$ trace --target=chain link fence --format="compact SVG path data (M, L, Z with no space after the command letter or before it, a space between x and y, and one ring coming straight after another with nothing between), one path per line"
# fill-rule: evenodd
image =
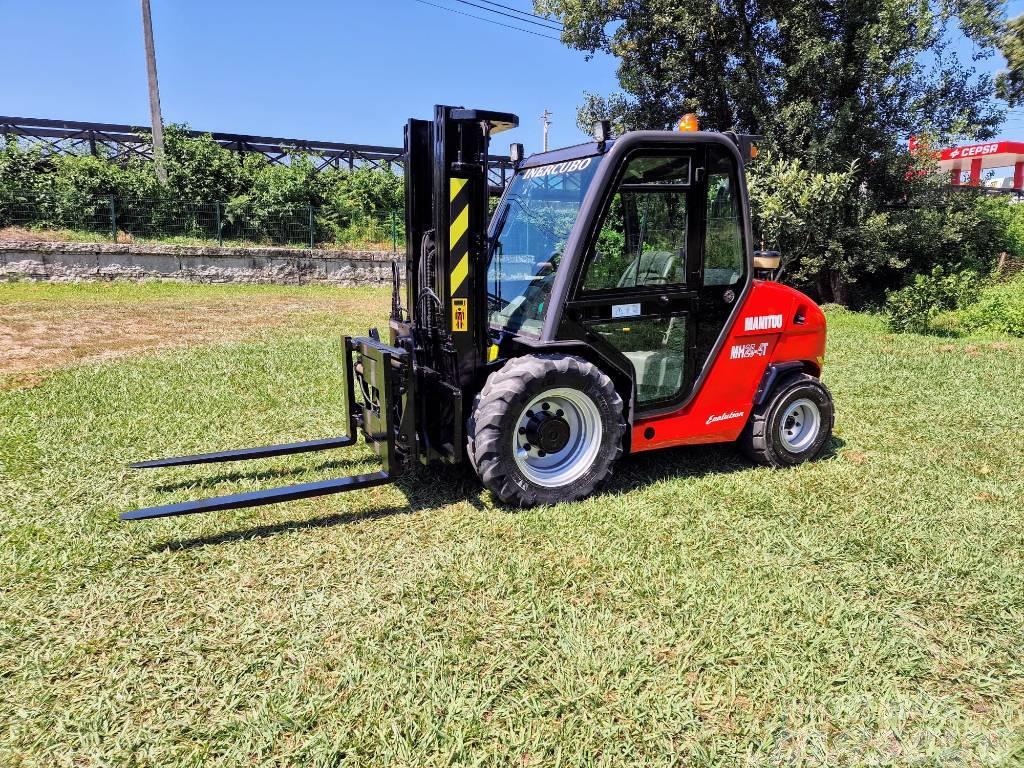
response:
M254 246L399 251L405 248L404 215L400 210L358 214L329 207L289 204L276 206L256 205L245 202L188 202L165 200L80 196L72 192L66 195L11 195L0 197L0 240L22 239L28 235L44 239L78 241L149 242L194 245Z

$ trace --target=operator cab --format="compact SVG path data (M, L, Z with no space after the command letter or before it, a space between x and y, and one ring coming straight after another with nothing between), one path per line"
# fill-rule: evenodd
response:
M613 141L597 142L532 156L521 164L492 217L487 273L488 315L492 332L501 344L584 343L625 381L633 381L633 413L642 415L678 409L692 394L751 281L750 238L740 142L720 133L630 132Z

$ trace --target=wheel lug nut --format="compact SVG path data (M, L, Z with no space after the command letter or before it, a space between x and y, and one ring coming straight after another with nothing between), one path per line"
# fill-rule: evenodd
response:
M522 435L526 434L526 429L521 427L518 430L518 434Z
M546 452L542 450L541 450L539 451L538 452L538 457L543 458L546 456Z
M528 452L533 449L532 448L531 444L527 443L523 445L523 449Z
M564 412L562 409L558 409L556 412L556 414L559 418L560 417L564 416Z
M542 408L545 412L546 411L550 410L550 404L548 403L543 403Z
M532 410L527 410L525 415L528 417L532 417L534 414Z

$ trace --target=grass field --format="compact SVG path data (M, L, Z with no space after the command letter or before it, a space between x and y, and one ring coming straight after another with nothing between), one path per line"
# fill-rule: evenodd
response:
M152 456L337 434L344 427L337 338L383 321L388 299L382 291L177 286L0 286L0 352L7 351L0 391L0 766L422 765L1005 765L1024 760L1024 342L891 336L874 317L831 311L826 378L837 403L836 451L830 459L788 471L755 470L728 447L676 450L625 461L606 493L582 503L519 512L500 507L466 475L436 472L364 492L253 510L135 524L119 524L117 513L137 506L365 471L373 466L366 448L253 463L133 474L124 464ZM48 322L58 329L85 329L73 354L45 354ZM103 351L104 317L116 350Z

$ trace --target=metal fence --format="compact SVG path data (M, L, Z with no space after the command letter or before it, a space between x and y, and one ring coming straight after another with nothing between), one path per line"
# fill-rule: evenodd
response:
M144 126L4 116L0 116L0 136L13 136L23 143L41 147L45 154L81 154L85 152L112 160L152 157L152 145L149 137L150 129ZM297 153L311 159L316 170L364 167L392 170L392 166L403 166L405 158L403 148L327 141L214 132L186 131L189 137L209 136L224 148L243 154L256 153L264 155L270 163L287 164ZM502 189L515 170L509 156L489 155L488 162L490 184Z
M293 204L270 206L240 202L187 202L167 200L80 196L71 191L63 195L16 195L0 198L0 240L25 236L9 228L18 228L54 239L85 241L100 239L117 242L154 242L240 246L265 245L290 247L397 251L404 248L404 214L399 210L355 214L335 208Z

